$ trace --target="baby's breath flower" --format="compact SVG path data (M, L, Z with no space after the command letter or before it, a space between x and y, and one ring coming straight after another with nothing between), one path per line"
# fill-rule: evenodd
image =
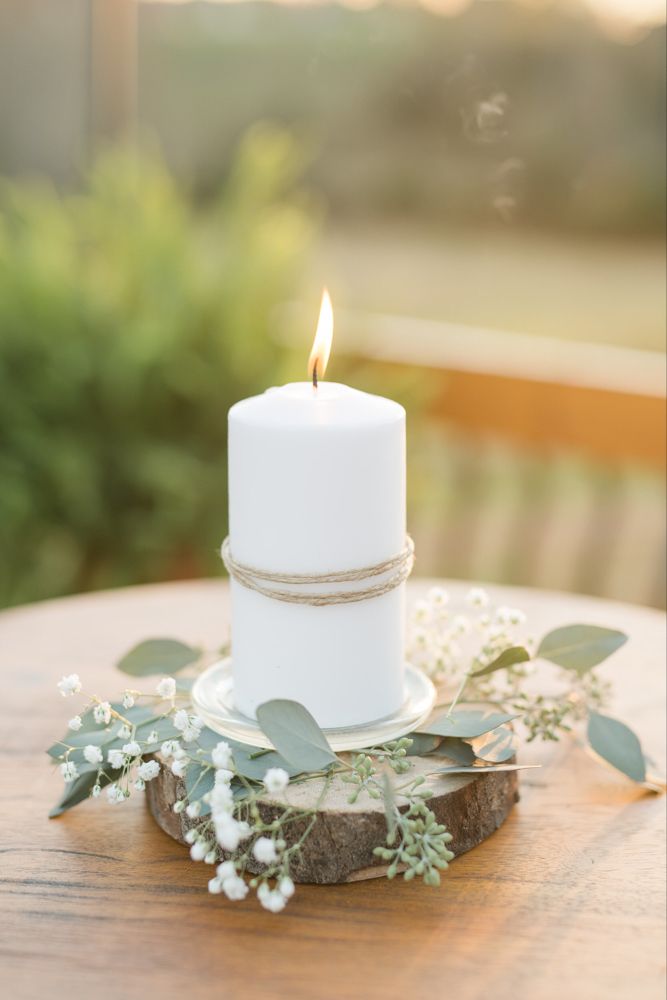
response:
M87 762L93 764L102 763L103 759L103 754L101 750L98 746L90 744L85 746L83 750L83 755Z
M233 793L228 783L216 782L209 793L209 797L212 813L232 813L234 804Z
M83 722L80 716L77 715L68 721L68 728L74 732L78 731L82 728Z
M271 890L265 881L258 887L257 896L262 906L269 911L276 913L281 911L286 906L286 899L278 889Z
M196 818L200 815L201 809L201 804L197 801L191 803L187 805L186 809L186 813L188 817L192 818Z
M451 628L454 635L459 635L459 636L468 634L471 630L471 622L465 615L458 615L451 621Z
M197 840L192 846L190 850L190 855L193 861L202 861L206 855L213 846L211 843L205 840Z
M275 767L267 770L263 780L266 789L269 794L278 794L285 790L289 782L289 775L283 768Z
M517 625L525 623L526 618L525 614L520 610L512 607L501 606L497 608L495 615L497 621L504 625Z
M194 828L190 828L186 833L184 837L185 841L188 845L191 845L197 840L198 834L197 830Z
M177 740L168 740L162 743L160 752L167 759L174 756L176 752L181 749L180 744Z
M134 789L138 791L143 791L145 788L145 782L142 778L137 778L133 784Z
M218 856L217 850L214 848L207 853L204 858L204 863L211 865L216 863Z
M276 862L278 858L274 841L266 837L260 837L253 846L253 854L256 860L262 864L269 865Z
M144 762L138 767L137 772L138 778L146 782L153 780L160 773L160 766L157 760L150 760Z
M156 687L156 691L159 696L164 699L173 699L176 693L176 681L170 677L165 677L159 681Z
M187 762L184 760L178 759L180 760L174 760L171 765L171 770L173 774L177 777L182 777L185 775L187 768Z
M146 742L149 744L157 743L159 736L157 730L152 730L146 738Z
M172 808L174 813L179 814L183 812L186 806L186 801L182 800L177 800L174 804Z
M222 882L217 876L209 880L208 885L208 889L209 893L216 894L220 894L222 891Z
M233 878L236 874L236 868L233 862L229 860L227 860L218 865L216 872L221 881L223 881L228 878Z
M132 734L131 728L126 724L124 724L119 727L117 734L117 737L123 739L129 739Z
M174 727L180 731L182 731L189 724L189 717L188 712L184 709L180 709L174 714L173 721Z
M125 709L128 709L134 706L135 702L134 694L130 691L125 691L122 700L122 704Z
M216 785L229 785L234 777L234 772L223 768L218 768L215 772L215 776L214 781Z
M236 850L242 838L242 830L238 821L228 814L224 813L215 813L213 817L217 841L224 850L231 852Z
M107 788L107 795L108 801L112 804L117 804L123 802L128 797L125 791L122 790L116 783L112 783Z
M430 645L431 639L430 633L425 628L418 628L414 630L412 638L416 647L424 649Z
M467 604L474 608L479 609L486 608L489 604L489 595L483 588L477 587L473 587L468 592L465 599Z
M220 741L213 749L211 753L211 758L215 768L228 769L232 761L232 752L229 744L224 741Z
M70 782L76 779L79 775L77 767L75 763L71 761L66 761L60 765L61 775L66 782Z
M289 899L294 895L295 889L294 882L288 876L284 876L279 881L277 886L278 890L285 899Z
M106 702L101 702L95 705L93 711L93 716L96 723L108 725L111 719L111 707L109 703L105 701Z
M427 598L428 602L436 609L443 609L449 602L450 598L448 593L444 588L438 587L433 587L428 591Z
M99 784L95 784L93 787L91 792L92 796L96 798L100 795L101 791L101 787Z
M193 715L189 715L187 711L183 709L175 713L173 720L175 728L181 731L184 742L192 742L198 739L205 724L203 720L199 716Z
M135 741L131 741L123 745L122 752L129 757L138 757L141 753L141 748L139 744Z
M123 767L125 762L124 755L122 751L118 749L112 749L108 751L107 760L111 767L115 769L119 769Z
M74 673L63 677L58 683L57 686L60 691L62 696L65 697L79 693L82 689L82 684L78 674Z
M222 884L222 891L229 900L235 901L244 899L248 892L248 887L245 881L237 875L225 878Z
M431 604L427 601L422 599L415 602L413 609L413 614L415 622L422 624L426 624L431 621L432 613L432 609Z

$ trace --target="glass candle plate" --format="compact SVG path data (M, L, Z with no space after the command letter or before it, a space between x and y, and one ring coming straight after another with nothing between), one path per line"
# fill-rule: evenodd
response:
M436 693L432 682L419 670L410 664L405 665L405 699L400 709L392 715L360 725L324 730L330 746L336 751L361 749L394 740L416 729L427 717L432 709ZM230 657L215 663L196 679L192 692L192 700L197 712L205 721L207 726L222 736L260 748L270 748L271 744L255 721L234 708L232 661Z

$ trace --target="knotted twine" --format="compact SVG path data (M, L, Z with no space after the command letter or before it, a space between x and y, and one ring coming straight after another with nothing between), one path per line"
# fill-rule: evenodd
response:
M221 556L230 577L248 589L269 598L287 603L314 606L324 606L353 603L379 597L395 589L409 577L414 563L414 542L407 534L405 545L400 553L380 563L358 569L320 574L288 574L263 571L237 562L232 556L229 535L221 545ZM305 588L328 583L351 583L368 584L359 589L324 592L314 592L310 590L291 590L281 589L281 585ZM367 582L390 573L385 579L375 583Z

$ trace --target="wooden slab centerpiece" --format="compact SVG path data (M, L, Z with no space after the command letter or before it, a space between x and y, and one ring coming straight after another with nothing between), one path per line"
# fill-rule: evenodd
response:
M361 794L355 803L348 802L351 788L339 775L334 775L321 803L324 779L318 778L289 784L285 794L264 797L258 802L263 822L270 822L283 813L286 804L299 809L317 809L315 825L292 864L291 873L295 882L326 884L350 882L385 875L387 866L373 854L374 848L384 844L387 828L383 802ZM457 856L482 843L504 822L518 798L517 771L497 771L485 774L432 775L434 771L454 763L443 756L410 757L411 769L402 777L409 778L426 775L434 794L427 802L439 821L445 824L453 837L451 847ZM187 831L198 822L173 811L174 802L187 796L183 779L175 777L167 767L162 767L158 777L145 786L149 808L158 825L174 839L184 844ZM309 820L299 820L286 826L285 834L288 845L299 839ZM254 869L250 863L249 871L260 871L260 864Z

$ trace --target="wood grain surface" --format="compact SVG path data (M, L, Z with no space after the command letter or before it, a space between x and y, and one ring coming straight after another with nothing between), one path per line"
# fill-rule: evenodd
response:
M521 775L521 801L504 825L482 845L453 862L438 891L413 882L374 880L339 886L302 886L283 915L266 914L252 898L237 904L205 893L209 867L191 862L184 849L156 827L139 795L119 807L91 801L55 821L45 817L61 786L49 764L43 750L60 733L74 703L61 699L54 685L64 672L78 671L88 687L107 697L124 686L111 665L132 643L149 636L170 635L205 643L220 643L227 630L227 593L221 582L196 582L129 589L55 601L7 611L0 615L0 668L2 679L2 782L4 805L0 818L0 941L2 994L12 1000L85 997L117 1000L190 998L293 998L299 1000L384 1000L402 997L513 1000L591 1000L615 998L646 1000L664 996L665 959L664 797L648 795L592 760L571 739L550 747L526 746L519 759L546 765ZM496 588L498 600L525 608L534 632L577 620L627 629L633 638L603 669L617 691L613 711L640 732L647 752L664 768L665 618L653 610L561 594Z

